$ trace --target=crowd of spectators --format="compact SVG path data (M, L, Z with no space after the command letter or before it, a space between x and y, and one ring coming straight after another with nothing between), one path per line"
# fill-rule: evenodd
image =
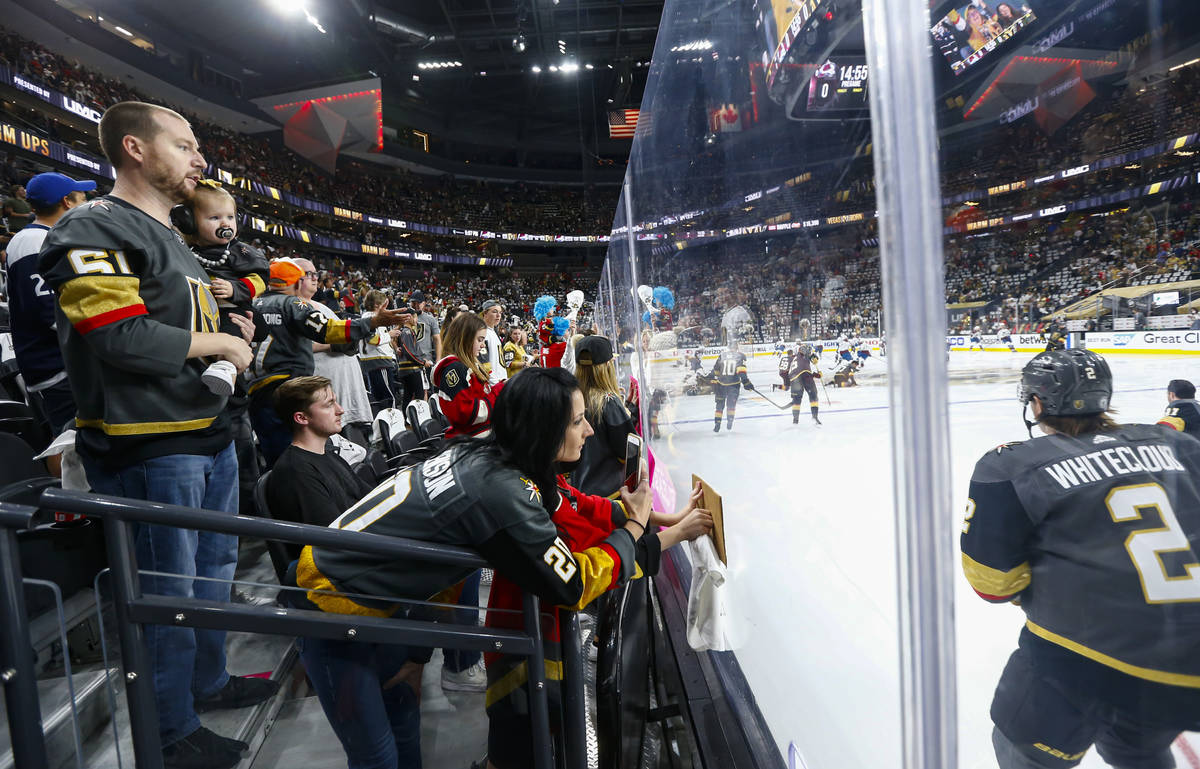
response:
M427 224L546 234L601 234L610 231L617 194L617 188L489 182L389 168L345 157L332 177L287 149L277 134L269 139L235 132L166 104L184 114L192 124L208 163L239 176L246 176L290 192L366 212L380 213ZM101 111L120 100L159 101L0 26L0 62L32 81L63 92L82 104Z

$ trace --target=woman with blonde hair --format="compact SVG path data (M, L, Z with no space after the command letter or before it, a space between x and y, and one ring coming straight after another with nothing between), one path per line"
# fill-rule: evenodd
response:
M575 374L584 397L587 419L595 431L585 442L578 465L573 470L571 476L573 485L586 493L604 496L615 496L621 487L625 474L624 462L627 436L636 431L636 426L623 401L619 388L611 341L604 336L592 335L580 339L575 345Z

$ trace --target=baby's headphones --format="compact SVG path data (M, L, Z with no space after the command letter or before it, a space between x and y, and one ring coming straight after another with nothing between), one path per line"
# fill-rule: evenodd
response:
M181 204L173 207L168 214L171 222L183 235L194 235L198 232L198 228L194 212L190 204ZM211 179L202 179L197 182L198 186L204 186L214 189L221 189L221 183Z

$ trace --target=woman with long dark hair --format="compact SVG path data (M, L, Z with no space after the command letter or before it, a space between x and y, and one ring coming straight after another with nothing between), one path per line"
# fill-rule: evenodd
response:
M706 532L712 517L698 510L670 529L646 535L651 495L644 479L635 492L622 491L620 501L582 494L567 484L559 473L578 458L584 441L592 432L585 418L583 398L572 375L562 369L528 369L512 379L497 397L489 438L455 440L441 454L391 477L330 525L339 528L473 547L496 569L489 609L517 609L517 614L488 611L489 626L523 627L521 591L537 594L545 605L578 608L641 573L655 574L661 549ZM301 640L302 658L326 713L347 752L351 769L399 755L401 762L419 750L419 709L404 670L411 657L376 645L305 638ZM338 613L377 616L404 615L397 599L428 599L470 575L471 568L407 561L312 546L305 548L295 568L294 583L308 591L297 605ZM531 742L523 659L489 654L489 760L500 769L530 766ZM547 669L558 669L556 621L546 632ZM549 676L548 693L557 704L559 680Z
M493 425L493 440L516 466L526 468L540 493L536 495L584 577L582 593L576 601L559 601L555 604L579 611L597 597L629 581L635 560L643 575L657 574L661 550L710 531L713 519L707 511L692 508L672 526L659 532L645 531L652 518L650 493L643 466L641 482L634 493L622 488L618 500L584 493L570 485L563 473L579 461L584 444L594 433L586 417L586 402L574 376L562 368L534 368L523 371L509 381L498 400ZM487 652L489 735L489 766L495 769L522 769L533 765L527 672L524 658ZM499 628L523 628L521 576L498 564L491 588L486 625ZM555 653L561 637L556 613L552 613L544 631L547 651L547 688L551 703L551 726L556 735L561 664ZM635 559L623 549L627 534L634 544Z

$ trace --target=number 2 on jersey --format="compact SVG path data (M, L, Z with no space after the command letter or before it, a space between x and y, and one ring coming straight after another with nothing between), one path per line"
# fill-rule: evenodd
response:
M1200 564L1192 560L1184 565L1184 575L1168 576L1162 560L1162 554L1173 552L1191 552L1191 546L1177 519L1166 491L1157 482L1116 487L1107 495L1105 502L1113 521L1119 523L1140 520L1146 510L1157 510L1163 524L1161 528L1141 529L1131 532L1125 540L1125 547L1139 575L1145 599L1149 603L1162 603L1200 601Z

